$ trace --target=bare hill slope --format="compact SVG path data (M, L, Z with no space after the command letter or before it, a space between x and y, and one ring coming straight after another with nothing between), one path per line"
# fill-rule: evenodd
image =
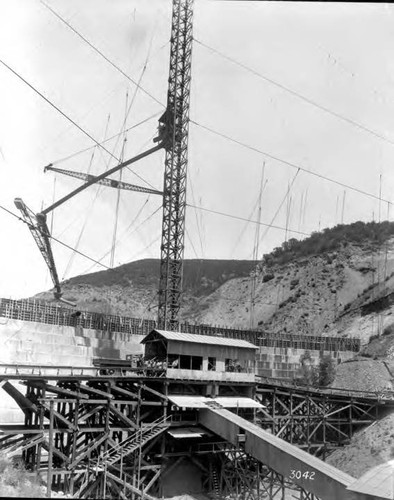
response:
M394 299L394 223L358 223L343 225L317 233L302 241L291 239L264 257L263 262L255 267L252 261L209 260L186 260L184 267L184 292L180 318L192 322L224 325L239 328L248 328L251 320L251 305L252 275L255 280L253 326L272 332L289 332L319 335L323 334L360 337L365 344L371 336L380 334L393 323ZM139 317L156 318L159 269L159 260L147 259L126 264L115 269L75 277L63 283L64 296L77 302L77 307L93 311ZM52 300L51 292L44 292L36 297Z

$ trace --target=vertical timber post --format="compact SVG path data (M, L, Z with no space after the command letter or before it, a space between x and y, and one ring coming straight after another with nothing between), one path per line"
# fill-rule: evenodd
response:
M51 498L52 474L53 451L54 441L53 437L54 433L54 402L52 399L50 402L50 408L49 431L49 435L48 442L49 440L48 461L47 487L47 498Z
M178 329L178 316L180 307L182 288L185 223L187 167L188 161L188 140L189 118L191 71L193 0L173 0L169 79L166 110L160 121L164 129L165 165L163 195L163 211L159 295L158 318L159 328L174 330Z

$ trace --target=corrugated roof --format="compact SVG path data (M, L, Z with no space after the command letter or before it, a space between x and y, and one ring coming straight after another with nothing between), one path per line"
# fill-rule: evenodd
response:
M346 488L351 491L373 496L375 498L390 499L390 500L394 499L394 459L388 462L377 466L366 473L360 478Z
M245 340L221 337L204 335L193 334L178 332L158 330L154 330L144 338L140 343L145 343L153 333L157 333L167 340L177 341L182 342L188 342L202 344L220 345L230 347L235 347L253 349L258 349L258 347L251 343Z
M225 408L263 408L264 406L251 398L243 397L218 397L212 398L201 396L175 396L169 395L168 399L179 408L206 408L215 405Z

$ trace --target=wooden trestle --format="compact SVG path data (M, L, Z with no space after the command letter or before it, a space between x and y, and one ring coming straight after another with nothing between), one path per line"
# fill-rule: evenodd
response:
M222 439L209 433L201 440L173 439L168 433L169 427L190 427L198 423L198 411L175 408L167 395L207 395L207 382L165 379L160 377L65 375L18 375L0 375L0 386L17 402L24 415L24 423L17 425L0 425L0 450L12 455L22 455L25 466L31 474L41 478L48 485L48 496L53 489L70 493L75 498L144 498L161 497L164 493L163 482L182 461L187 459L200 469L203 487L218 496L226 495L234 487L247 491L251 484L259 484L252 490L258 493L262 487L275 498L274 491L281 492L289 480L244 454L241 447L237 449ZM220 396L253 396L266 407L262 410L244 410L239 413L289 442L304 448L312 453L324 455L330 448L346 441L359 426L374 422L394 402L334 394L322 394L317 391L271 386L267 384L223 384L218 387ZM299 490L300 498L312 498L308 492Z
M355 432L361 428L371 424L382 417L394 408L394 394L390 392L386 394L379 393L334 389L322 390L283 383L281 385L272 381L257 384L255 398L266 407L260 412L258 422L260 426L286 441L299 447L324 460L329 452L333 449L348 443Z
M75 498L146 498L162 496L161 479L173 469L182 457L194 455L194 463L199 463L197 456L211 453L214 440L210 435L205 446L181 442L169 443L165 431L170 427L193 426L197 421L196 413L172 409L167 394L205 394L206 382L168 380L161 377L77 376L14 375L1 378L0 386L17 402L24 414L24 424L14 425L0 425L0 450L8 454L22 456L24 464L31 474L41 478L48 486L48 495L51 489L70 493ZM251 385L239 384L235 390L233 386L224 384L220 389L220 395L250 395ZM209 483L209 471L201 461L199 465L206 475L205 484Z

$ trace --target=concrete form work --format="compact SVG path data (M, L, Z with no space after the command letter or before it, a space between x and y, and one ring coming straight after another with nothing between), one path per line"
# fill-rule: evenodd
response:
M12 361L38 364L51 362L47 355L56 356L62 353L51 351L46 352L42 350L44 344L61 340L64 346L64 353L72 356L74 365L82 365L87 363L92 355L105 357L124 358L130 351L130 344L139 345L140 340L158 326L156 321L79 311L77 315L75 310L34 300L13 300L0 298L0 339L7 341L7 356L20 356ZM179 325L178 330L187 333L245 340L260 348L256 353L256 373L263 376L273 376L277 378L292 378L296 376L302 354L308 350L316 363L322 355L329 354L338 362L348 359L360 350L360 340L351 338L335 338L319 336L304 336L293 334L268 334L261 331L240 330L206 325L194 325L185 323ZM69 346L82 347L70 352ZM56 359L56 363L62 364L62 359ZM62 341L59 336L70 339ZM3 363L11 360L4 358Z

